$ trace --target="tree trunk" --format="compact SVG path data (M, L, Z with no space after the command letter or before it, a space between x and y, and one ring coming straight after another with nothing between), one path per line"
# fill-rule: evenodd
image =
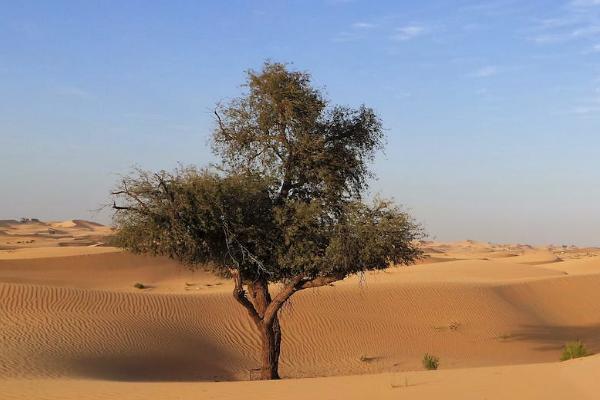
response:
M281 333L278 319L277 317L271 326L267 325L263 325L261 328L261 338L262 342L261 357L262 366L261 369L261 379L263 380L280 379L278 369L281 338Z
M261 337L261 372L260 379L264 380L279 379L278 366L280 353L281 337L281 329L278 317L277 315L270 324L261 321L257 324ZM258 280L248 285L248 290L260 318L264 318L264 314L272 299L268 290L268 283L263 280Z
M235 284L233 295L236 300L245 307L260 333L261 337L261 380L279 379L278 367L281 345L281 328L278 313L281 308L292 295L299 290L323 286L344 278L344 274L317 277L312 279L307 279L302 275L298 275L292 278L290 282L286 283L279 293L272 299L268 289L268 281L264 279L259 279L246 283L251 300L247 298L243 289L243 283L239 271L233 270L232 274Z

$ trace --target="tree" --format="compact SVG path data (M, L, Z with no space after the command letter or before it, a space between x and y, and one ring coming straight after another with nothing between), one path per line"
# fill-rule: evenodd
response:
M285 64L267 62L260 72L249 71L246 84L247 92L226 104L218 105L215 111L214 152L222 158L220 166L205 168L181 167L173 172L160 171L155 173L139 170L121 180L113 194L117 243L134 252L169 256L193 267L207 268L234 281L233 298L244 307L260 333L262 344L261 379L277 379L281 337L281 328L278 313L291 296L298 291L327 285L353 274L411 263L421 256L417 241L422 235L421 227L389 200L376 199L368 204L362 200L370 175L368 167L384 139L381 122L372 109L362 106L356 109L329 105L321 92L313 87L308 73L289 70ZM276 283L281 287L275 294L271 290Z

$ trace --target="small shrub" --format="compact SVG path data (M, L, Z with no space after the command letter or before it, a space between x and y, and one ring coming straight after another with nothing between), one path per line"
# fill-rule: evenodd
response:
M437 370L439 365L439 358L433 355L426 353L423 358L422 363L424 368L428 370Z
M584 344L579 340L567 343L564 347L563 352L560 359L562 361L583 357L590 355Z
M143 284L138 282L139 283L135 283L134 286L135 288L140 289L144 289L147 287Z

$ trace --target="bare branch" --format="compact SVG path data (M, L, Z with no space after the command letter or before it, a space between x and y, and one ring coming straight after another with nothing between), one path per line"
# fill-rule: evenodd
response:
M225 137L229 137L229 135L221 117L216 109L214 111L215 117L216 115L217 122L221 131Z
M140 211L137 209L132 207L122 206L118 206L114 200L113 203L112 208L116 210L129 210Z
M159 182L159 186L162 186L165 192L169 197L172 203L173 203L175 198L174 195L169 189L161 175L157 173L154 174L154 175Z

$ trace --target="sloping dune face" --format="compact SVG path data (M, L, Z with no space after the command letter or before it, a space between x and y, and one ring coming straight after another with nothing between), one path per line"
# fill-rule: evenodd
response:
M391 374L390 387L411 387L406 379L428 381L413 371L420 370L424 352L439 356L442 370L454 369L458 380L473 375L459 372L465 368L558 361L564 342L581 339L592 352L600 352L600 258L597 249L563 249L489 245L469 241L456 244L425 244L430 258L415 266L395 268L348 279L335 285L298 293L282 311L283 339L281 371L285 378L298 378L380 373ZM169 259L132 255L110 247L48 245L48 240L40 247L12 249L0 254L0 386L9 387L16 398L31 398L18 388L33 379L48 390L61 386L96 392L95 382L111 383L122 398L147 398L150 392L169 394L174 390L191 390L188 384L199 384L203 391L216 390L213 381L250 380L257 374L259 339L255 327L231 295L232 284L207 272L190 271ZM74 241L88 229L75 222L62 224ZM378 385L382 377L363 378L363 382ZM535 376L535 366L527 365L523 371ZM484 380L500 372L481 372ZM449 388L456 386L452 378L445 378ZM329 384L315 382L325 393ZM333 385L342 385L343 378L334 378ZM547 374L566 374L555 369ZM223 393L222 386L215 393Z

